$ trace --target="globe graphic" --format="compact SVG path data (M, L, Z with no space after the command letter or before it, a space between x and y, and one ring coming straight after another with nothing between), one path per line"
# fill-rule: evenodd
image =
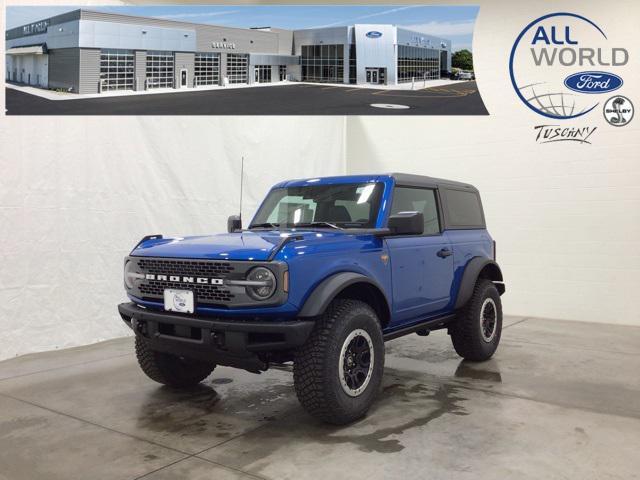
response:
M576 104L578 95L557 91L550 91L549 83L543 82L533 83L519 87L519 91L531 107L552 117L561 118L578 115L585 113L593 108L593 105L582 107Z

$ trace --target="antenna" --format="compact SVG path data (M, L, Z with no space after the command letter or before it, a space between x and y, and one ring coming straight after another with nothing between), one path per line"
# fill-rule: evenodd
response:
M243 189L243 183L244 177L243 173L244 169L244 156L242 156L241 159L241 168L240 189L239 210L239 217L241 220L242 213L242 209Z

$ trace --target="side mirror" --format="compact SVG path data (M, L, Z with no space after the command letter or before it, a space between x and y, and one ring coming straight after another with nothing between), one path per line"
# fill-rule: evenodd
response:
M228 217L227 224L227 230L229 233L233 233L242 230L242 224L241 217L238 215L232 215Z
M407 212L400 212L389 217L388 225L391 235L421 235L424 231L424 217L421 212L409 211Z

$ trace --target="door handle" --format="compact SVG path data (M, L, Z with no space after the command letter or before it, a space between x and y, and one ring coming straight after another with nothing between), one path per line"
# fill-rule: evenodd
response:
M441 258L445 258L453 254L453 253L450 249L446 248L443 248L437 252L437 256Z

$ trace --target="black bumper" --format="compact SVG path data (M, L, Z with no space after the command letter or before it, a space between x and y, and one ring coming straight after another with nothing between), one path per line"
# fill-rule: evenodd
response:
M117 306L123 320L136 334L146 338L153 350L212 361L218 364L243 368L254 371L267 369L267 360L267 353L292 350L304 344L314 326L314 322L306 320L281 320L261 321L237 319L229 320L216 317L207 317L163 312L142 308L133 303L124 303Z

